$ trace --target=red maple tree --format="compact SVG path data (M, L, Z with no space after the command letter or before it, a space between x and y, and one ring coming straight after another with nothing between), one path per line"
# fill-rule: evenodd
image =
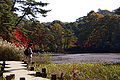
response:
M14 42L16 46L19 46L17 47L22 46L27 47L28 44L27 43L29 40L26 36L22 35L24 34L22 33L20 28L18 28L18 30L17 28L14 36L18 39L20 40L20 42L16 41Z

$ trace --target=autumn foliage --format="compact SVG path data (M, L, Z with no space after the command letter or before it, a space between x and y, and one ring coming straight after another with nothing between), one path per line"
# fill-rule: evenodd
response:
M16 29L14 37L15 36L19 41L20 42L16 41L14 42L16 46L19 46L17 47L22 46L27 47L27 43L29 39L25 36L22 34L24 33L22 33L20 28Z

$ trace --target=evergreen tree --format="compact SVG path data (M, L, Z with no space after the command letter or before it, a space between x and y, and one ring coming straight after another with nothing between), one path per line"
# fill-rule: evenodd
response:
M26 15L29 19L29 20L34 21L36 20L34 19L38 17L35 15L40 14L44 17L48 16L45 14L51 10L46 10L41 8L48 5L48 3L43 3L40 1L38 2L34 0L13 0L13 4L14 3L12 7L11 11L17 11L22 12L23 15L19 17L18 21L15 26L15 28ZM16 7L15 8L15 3L16 5L18 3L22 6Z
M17 18L17 14L16 14L12 12L11 13L12 4L13 4L11 0L1 0L0 3L0 31L1 35L3 38L4 39L9 41L13 38L12 34L13 36L13 32L15 28L14 27L15 22Z

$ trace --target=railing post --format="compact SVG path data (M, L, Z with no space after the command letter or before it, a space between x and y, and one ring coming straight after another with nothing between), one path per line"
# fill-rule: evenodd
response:
M42 77L45 78L47 77L47 73L42 73Z
M28 64L27 61L24 61L24 64Z
M25 78L23 77L21 77L20 80L25 80Z
M3 61L3 64L5 64L5 61Z
M63 80L63 73L61 73L60 80Z
M1 71L4 72L4 66L1 66Z
M11 80L11 76L10 75L5 77L6 79L7 80Z
M5 69L5 62L4 60L2 65Z
M56 75L52 75L51 80L56 80Z
M13 78L15 78L15 74L11 74L9 75Z
M32 62L32 66L34 63L36 62Z
M11 75L6 76L6 80L13 80L11 79L15 78L15 74L9 74Z
M45 78L47 77L46 68L42 68L42 77Z
M21 61L24 62L24 60Z
M30 71L34 71L34 67L30 67Z
M42 73L40 72L36 72L36 77L42 77Z
M41 77L46 78L47 77L46 68L42 68L42 73L40 72L36 72L36 77Z
M0 71L0 77L3 77L3 71Z
M46 73L46 68L42 68L42 73Z

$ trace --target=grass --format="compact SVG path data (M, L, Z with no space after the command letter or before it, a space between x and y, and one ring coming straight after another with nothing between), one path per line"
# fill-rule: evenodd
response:
M44 65L51 64L52 64L51 56L45 53L41 54L39 53L35 53L34 55L33 53L32 62L36 62L34 64L36 65L29 64L27 69L30 70L30 66L37 66L35 68L37 69L39 65L44 64ZM39 70L39 69L38 68L38 70Z
M52 63L51 56L45 53L41 54L40 53L37 53L33 54L33 56L32 61L39 65L42 64L51 64Z
M43 69L41 68L46 68L47 70L48 78L51 78L51 74L56 74L58 78L59 77L61 76L61 73L63 73L63 80L120 80L120 64L104 64L106 63L98 64L100 63L94 64L78 63L63 63L61 64L40 64L39 66L37 65L36 67L36 63L34 66L36 70L36 71L40 71Z

